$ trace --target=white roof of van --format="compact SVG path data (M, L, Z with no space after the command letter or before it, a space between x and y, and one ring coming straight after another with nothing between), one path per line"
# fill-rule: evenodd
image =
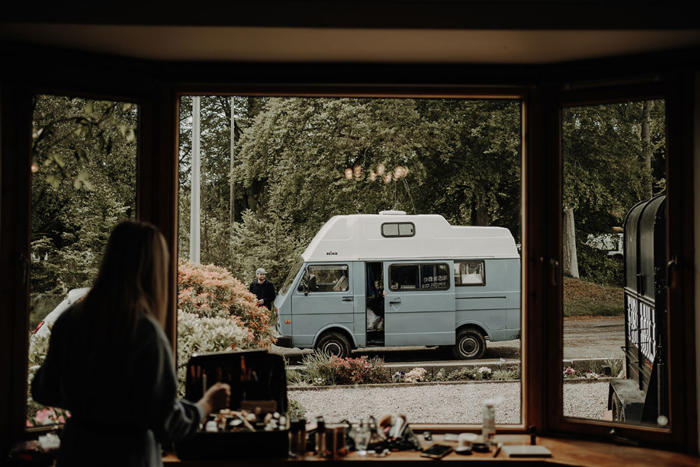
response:
M497 227L452 226L440 215L407 215L401 211L384 211L379 214L338 215L330 219L318 232L302 255L303 261L321 261L325 262L384 259L443 258L518 258L519 256L513 236L507 228ZM381 224L390 223L410 223L415 225L415 235L405 237L383 237Z

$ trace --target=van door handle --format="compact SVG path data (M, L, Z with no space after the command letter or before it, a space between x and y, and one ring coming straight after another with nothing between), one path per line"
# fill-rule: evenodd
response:
M352 302L354 299L354 297L350 297L346 296L347 297L343 297L342 300L344 302Z
M396 299L390 301L390 305L399 304L401 303L401 299L400 298L396 298Z

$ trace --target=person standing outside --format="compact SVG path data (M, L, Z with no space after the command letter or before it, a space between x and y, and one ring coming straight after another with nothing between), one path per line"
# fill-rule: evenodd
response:
M267 273L264 268L258 268L256 271L256 279L250 284L249 291L257 297L256 305L268 308L268 310L272 310L272 304L276 295L275 289L272 283L266 280L266 275Z

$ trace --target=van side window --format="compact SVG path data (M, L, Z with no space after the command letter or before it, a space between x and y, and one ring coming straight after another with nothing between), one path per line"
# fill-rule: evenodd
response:
M455 261L454 265L455 285L460 286L481 286L485 285L485 265L483 260L470 260L468 261Z
M310 265L307 269L309 275L314 275L316 280L316 289L310 292L345 292L349 290L349 278L348 265Z
M435 290L446 290L450 288L449 279L449 269L448 264L409 264L391 265L389 269L390 283L390 289L396 291L428 289Z
M404 223L385 223L381 225L382 232L382 236L387 237L411 237L415 235L415 225L411 222Z

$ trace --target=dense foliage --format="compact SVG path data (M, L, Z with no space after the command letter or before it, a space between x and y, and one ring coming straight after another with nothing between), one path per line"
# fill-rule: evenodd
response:
M201 99L202 188L202 260L227 267L237 277L252 280L256 267L265 267L273 284L280 285L296 255L304 249L323 223L335 214L374 213L388 209L399 209L411 213L440 213L455 225L498 225L508 227L518 240L520 235L520 106L517 101L424 99L312 98L234 98L235 116L234 170L230 172L230 100L214 96ZM180 253L185 256L189 250L191 99L182 98L180 194ZM230 209L231 179L233 180L234 212Z
M136 135L137 107L129 103L91 100L38 94L35 98L32 146L32 191L31 246L32 258L30 279L33 293L49 293L65 295L70 289L90 286L94 278L111 229L121 219L134 217L136 210Z

